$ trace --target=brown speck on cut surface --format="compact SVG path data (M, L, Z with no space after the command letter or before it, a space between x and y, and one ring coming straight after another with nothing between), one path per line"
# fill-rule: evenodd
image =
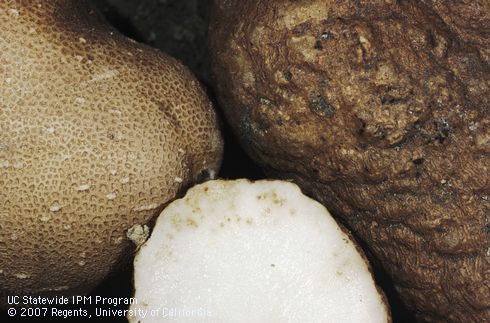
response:
M188 218L186 223L187 223L188 226L197 228L198 226L197 222L193 219L192 218Z

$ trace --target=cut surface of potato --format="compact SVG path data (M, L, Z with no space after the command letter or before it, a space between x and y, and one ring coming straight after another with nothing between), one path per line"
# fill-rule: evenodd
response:
M375 285L366 260L349 236L341 229L322 205L302 194L297 185L282 181L257 181L239 180L231 181L215 180L191 188L185 197L170 204L160 215L150 238L141 248L136 256L134 280L136 304L132 305L128 318L132 322L158 322L163 318L185 322L386 322L390 320L384 298Z

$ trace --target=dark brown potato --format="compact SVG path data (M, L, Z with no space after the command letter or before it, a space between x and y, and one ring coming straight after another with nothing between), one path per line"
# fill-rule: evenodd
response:
M422 321L481 322L490 321L490 175L490 119L489 115L490 1L337 1L252 1L217 0L210 42L217 93L228 120L248 152L270 175L292 179L336 214L366 243L392 276L403 299Z

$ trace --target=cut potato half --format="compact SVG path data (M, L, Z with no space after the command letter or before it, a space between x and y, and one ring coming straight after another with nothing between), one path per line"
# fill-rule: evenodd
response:
M183 322L386 322L391 320L383 295L376 286L365 258L348 235L341 229L323 206L303 194L295 184L282 181L214 180L191 188L185 197L171 203L161 214L148 241L143 244L136 257L134 278L136 303L131 306L128 316L130 322L160 322L164 320Z

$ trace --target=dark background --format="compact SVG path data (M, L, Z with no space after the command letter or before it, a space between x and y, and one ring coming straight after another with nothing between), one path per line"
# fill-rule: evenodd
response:
M94 0L93 2L109 21L124 34L136 40L160 49L183 62L196 76L207 89L210 97L219 109L213 93L208 50L206 40L212 0ZM223 135L225 139L225 153L222 168L218 177L229 179L238 178L260 179L265 177L259 168L243 152L228 126L223 121ZM130 263L106 279L91 295L98 295L104 297L132 297L132 273ZM402 305L387 275L370 255L366 248L364 248L372 264L377 282L381 286L388 298L395 323L414 322L415 320ZM10 319L5 312L0 312L0 321L18 322L41 321L41 319ZM102 318L102 322L126 322L126 318ZM77 322L76 318L69 318L61 321ZM42 321L51 322L58 322L49 317ZM91 306L83 306L84 309L91 310ZM120 305L120 309L127 308ZM222 121L224 119L220 111Z

